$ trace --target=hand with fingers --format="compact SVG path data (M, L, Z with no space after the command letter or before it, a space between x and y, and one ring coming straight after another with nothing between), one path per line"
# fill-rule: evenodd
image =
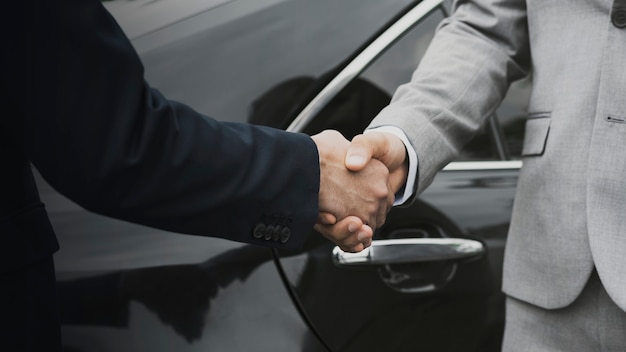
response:
M388 168L389 176L389 186L394 194L406 183L408 172L408 163L405 145L399 137L391 133L371 131L367 133L355 136L352 140L345 157L345 165L347 169L356 172L363 170L369 163L375 160L381 162Z
M393 205L394 195L406 182L408 167L404 143L395 135L384 132L371 132L355 137L350 144L337 131L325 131L313 137L320 151L321 172L320 191L320 214L315 229L334 242L345 251L358 252L366 248L371 244L373 230L383 225L387 214Z
M348 216L338 221L331 215L332 219L327 219L324 223L319 222L314 226L315 230L322 234L327 238L335 243L343 250L347 252L359 252L371 245L373 233L373 229L369 226L363 223L360 218L353 216Z
M369 246L375 228L379 227L384 223L386 215L393 204L394 194L390 188L388 168L381 162L377 160L372 160L365 165L358 167L358 172L346 169L345 159L350 143L339 132L327 130L312 137L318 148L320 159L320 181L319 202L320 216L315 229L345 250L353 252L359 251Z

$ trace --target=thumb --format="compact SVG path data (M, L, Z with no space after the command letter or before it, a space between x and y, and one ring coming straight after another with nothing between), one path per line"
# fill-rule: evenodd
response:
M346 153L345 166L352 171L359 171L363 169L372 158L376 158L382 154L383 154L384 139L377 136L377 133L369 133L355 136L350 144Z

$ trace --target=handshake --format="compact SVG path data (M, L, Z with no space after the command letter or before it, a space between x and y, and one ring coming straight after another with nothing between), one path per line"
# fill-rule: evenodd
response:
M327 130L311 137L318 147L320 162L319 217L314 229L346 251L358 252L368 247L371 243L374 229L383 225L387 214L393 205L396 193L406 182L408 171L408 165L405 146L401 139L394 134L374 131L354 137L351 143L337 131Z

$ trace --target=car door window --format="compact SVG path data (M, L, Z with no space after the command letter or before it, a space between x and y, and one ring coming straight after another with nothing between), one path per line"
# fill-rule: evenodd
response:
M500 131L503 141L503 145L506 151L508 159L518 160L521 159L521 153L526 119L532 82L532 75L512 84L504 100L496 113L500 127Z
M426 17L398 40L383 53L357 77L335 96L316 116L312 123L307 126L304 131L310 134L314 134L329 128L339 130L348 139L361 132L367 127L372 119L389 103L392 96L397 87L409 81L413 72L418 65L432 39L437 26L444 17L443 11L435 11ZM498 160L499 156L487 124L485 124L477 135L466 145L457 159L462 161L479 160Z

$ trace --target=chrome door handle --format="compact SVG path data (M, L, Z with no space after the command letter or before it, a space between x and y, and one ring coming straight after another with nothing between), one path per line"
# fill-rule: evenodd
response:
M334 247L332 254L334 263L339 266L381 266L391 264L413 263L417 262L444 261L464 259L481 256L486 250L481 242L473 240L457 238L405 238L403 239L373 240L370 247L358 253L353 253L345 252L338 247Z

